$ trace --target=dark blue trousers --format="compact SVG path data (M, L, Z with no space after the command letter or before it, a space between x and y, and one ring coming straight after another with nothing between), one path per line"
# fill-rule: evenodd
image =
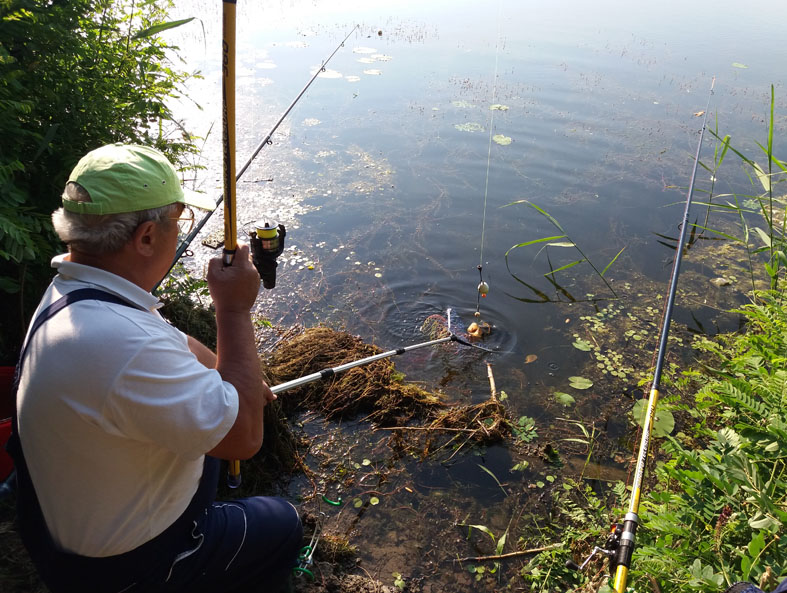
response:
M166 593L279 592L295 563L302 544L302 526L296 509L287 501L272 497L256 497L215 503L220 463L217 459L206 457L201 483L188 508L176 522L156 538L129 552L115 556L100 558L85 557L60 550L48 532L20 450L12 445L17 468L18 486L17 512L20 534L43 580L52 593Z

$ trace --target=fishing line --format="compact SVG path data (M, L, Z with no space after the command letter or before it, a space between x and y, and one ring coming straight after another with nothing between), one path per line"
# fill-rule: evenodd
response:
M502 2L499 2L498 19L498 33L496 41L495 62L492 90L492 101L490 105L489 132L487 161L484 194L481 231L480 244L480 256L479 263L477 267L480 279L477 291L477 303L475 316L480 318L480 301L482 297L485 297L489 290L489 285L483 280L483 268L485 237L485 230L487 214L488 191L491 165L491 154L493 137L494 109L492 108L495 104L497 95L497 86L500 42L502 27L501 19L502 9Z

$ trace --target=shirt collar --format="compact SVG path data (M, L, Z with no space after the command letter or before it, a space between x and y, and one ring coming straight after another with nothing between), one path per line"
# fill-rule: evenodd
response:
M87 265L72 262L67 259L68 254L61 254L51 259L51 266L57 270L59 279L68 282L74 281L81 284L90 284L123 298L147 310L153 311L158 309L164 305L158 298L135 284L117 275L102 269Z

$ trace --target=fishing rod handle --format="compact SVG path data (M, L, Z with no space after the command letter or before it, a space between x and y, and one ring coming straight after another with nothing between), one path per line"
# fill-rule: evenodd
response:
M628 572L633 554L635 543L635 536L637 527L639 523L639 518L637 514L633 512L628 512L624 518L623 529L615 556L614 561L616 565L614 582L613 587L617 593L624 593L626 588Z

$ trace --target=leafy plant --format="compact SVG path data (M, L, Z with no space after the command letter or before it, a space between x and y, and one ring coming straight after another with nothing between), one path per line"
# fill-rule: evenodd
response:
M470 539L473 528L489 536L493 543L495 556L500 556L503 552L508 534L508 529L498 538L494 534L487 526L478 524L468 525L461 525L468 527L468 533L467 538ZM501 565L499 560L494 560L491 570L479 565L470 565L468 568L469 572L474 573L477 581L481 579L485 573L494 574L498 571Z
M526 416L522 416L518 419L517 423L512 425L512 430L518 439L519 440L526 443L535 439L538 435L536 429L535 421L533 418Z
M596 441L597 432L594 424L591 425L590 430L580 421L563 418L558 418L558 420L572 424L578 428L582 434L582 437L569 437L561 439L567 442L573 442L586 445L586 456L585 463L583 467L583 475L585 469L590 461Z
M48 2L44 0L6 0L0 4L0 163L0 297L4 314L0 358L14 361L27 320L52 274L48 262L56 251L63 249L52 229L50 215L58 206L68 173L84 153L103 144L119 141L147 144L163 150L177 163L196 150L193 139L175 119L167 104L190 75L176 69L176 48L168 45L156 34L189 21L167 21L170 0L148 1L72 0L68 2Z
M621 249L605 267L601 270L590 260L580 247L567 233L555 217L531 201L523 199L508 204L504 207L520 204L524 204L534 209L551 223L561 234L531 240L516 244L506 251L505 258L507 269L511 272L509 264L509 255L516 249L534 245L543 245L541 250L546 252L550 271L543 275L555 284L555 277L557 273L567 270L579 264L586 262L603 282L616 299L617 293L605 277L605 274L625 249L625 247ZM548 251L548 247L557 248L573 248L580 254L581 258L554 268ZM516 275L512 273L515 279L519 280Z
M750 323L746 334L697 339L695 347L713 357L715 365L709 364L700 371L704 383L697 393L695 406L689 411L696 417L710 417L709 421L696 424L693 438L684 434L668 437L663 448L670 458L657 471L659 482L645 498L641 508L642 528L638 533L638 544L632 564L635 583L647 574L672 585L674 591L716 591L737 580L760 581L767 569L782 577L787 575L787 536L783 533L787 518L787 460L783 453L787 448L787 410L784 386L787 375L783 365L787 359L787 318L785 296L778 292L757 293L757 303L745 306L739 311ZM697 449L696 442L705 443Z
M775 125L775 92L772 84L767 138L765 144L756 143L764 155L764 163L743 153L732 146L730 135L721 137L717 130L711 132L720 142L721 150L717 147L714 153L714 168L702 164L711 173L714 180L725 155L730 152L738 157L754 191L750 194L731 193L719 195L707 202L708 214L704 225L696 225L703 231L707 231L742 247L745 251L748 261L752 290L757 290L757 266L761 265L770 290L779 289L787 267L787 196L776 191L784 183L787 172L787 164L775 156L773 150L773 137ZM710 212L733 215L740 230L737 235L710 227L707 220Z

